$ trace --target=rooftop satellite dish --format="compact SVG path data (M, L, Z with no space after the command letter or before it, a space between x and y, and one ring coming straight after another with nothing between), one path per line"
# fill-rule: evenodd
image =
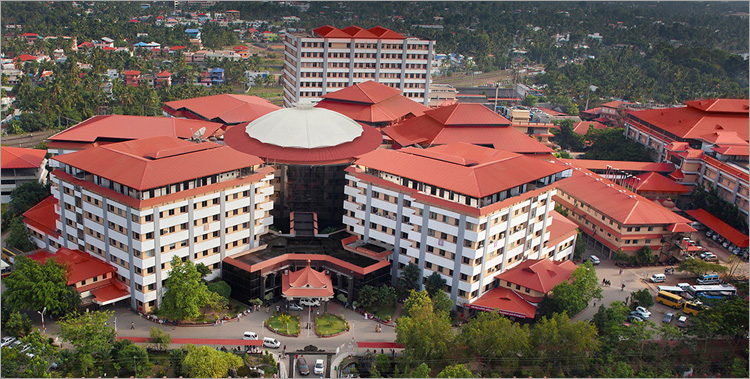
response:
M206 127L202 127L193 134L191 139L196 140L201 140L203 136L206 131Z

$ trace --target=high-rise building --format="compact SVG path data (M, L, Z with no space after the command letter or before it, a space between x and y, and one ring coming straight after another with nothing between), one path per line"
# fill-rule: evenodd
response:
M371 80L402 90L404 96L428 106L430 83L430 67L434 53L434 41L405 36L386 28L378 26L366 30L355 25L341 30L327 24L314 30L312 35L288 33L284 36L285 55L282 76L284 104L287 108L304 97L318 102L323 95L366 81Z
M51 173L52 192L59 205L55 206L59 246L71 249L78 249L113 264L117 269L115 276L130 287L132 308L147 312L159 306L173 256L207 265L213 272L206 279L219 277L222 259L260 246L259 239L273 222L271 214L273 168L264 165L261 159L212 142L195 143L164 136L160 136L101 146L55 157L61 167Z
M576 236L575 225L566 221L553 222L555 188L551 184L561 177L567 168L523 155L464 143L455 143L423 149L411 147L398 150L379 149L363 155L347 170L343 221L349 231L365 243L376 245L393 252L391 278L395 282L404 266L414 262L419 268L423 278L437 271L447 282L446 290L457 305L465 309L486 292L500 285L495 276L528 259L566 260L572 257Z

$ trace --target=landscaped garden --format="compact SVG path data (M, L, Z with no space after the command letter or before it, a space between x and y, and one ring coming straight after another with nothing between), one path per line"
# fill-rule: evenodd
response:
M300 317L295 315L291 315L287 313L282 313L269 318L266 322L267 326L272 330L276 332L281 334L295 336L299 335L300 327Z
M320 316L316 317L315 322L315 327L316 333L320 336L329 336L338 334L345 331L349 329L348 323L342 317L330 314L325 314Z

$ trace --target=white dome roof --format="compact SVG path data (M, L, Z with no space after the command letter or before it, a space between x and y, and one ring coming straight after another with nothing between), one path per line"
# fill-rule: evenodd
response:
M309 103L303 103L291 108L286 108L274 111L258 118L247 125L245 131L249 136L262 142L282 147L299 148L305 148L309 149L336 146L353 140L363 134L363 127L355 121L344 115L324 108L315 108Z

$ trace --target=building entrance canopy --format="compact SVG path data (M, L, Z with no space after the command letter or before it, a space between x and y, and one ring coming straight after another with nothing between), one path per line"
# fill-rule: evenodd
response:
M297 299L302 298L327 300L332 298L334 293L330 275L327 275L323 272L317 271L311 268L309 259L306 267L300 270L292 272L285 272L282 276L282 294L285 299Z

